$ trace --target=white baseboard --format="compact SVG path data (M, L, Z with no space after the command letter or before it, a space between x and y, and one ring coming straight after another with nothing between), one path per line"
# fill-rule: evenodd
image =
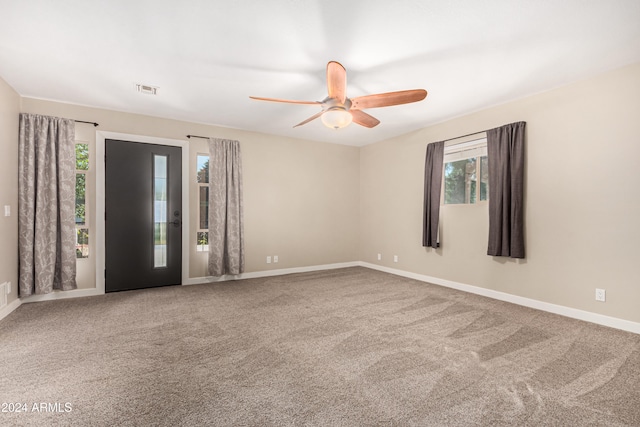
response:
M21 304L62 299L82 297L88 296L103 295L103 291L93 288L91 289L79 289L67 291L61 291L57 290L49 294L33 295L23 298L18 298L0 310L0 320L1 320L19 307Z
M239 275L229 275L220 277L206 276L207 277L189 278L185 283L183 280L183 285L191 285L207 283L246 279L266 277L276 276L288 274L309 272L360 266L361 262L357 261L351 262L329 264L290 268L243 273Z
M211 277L189 278L181 284L185 285L190 285L224 281L245 279L274 276L296 273L326 270L350 267L359 266L359 261L350 262L292 268L262 271L245 273L234 276ZM80 289L65 291L55 291L48 294L34 295L24 298L18 299L0 310L0 319L6 316L23 303L29 303L90 296L103 295L105 291L95 288L89 289Z
M511 303L597 324L630 332L640 334L640 323L630 321L532 299L480 287L420 274L359 261L350 262L291 268L244 273L236 276L209 277L189 278L181 284L189 285L284 275L288 274L318 271L360 266L420 281L434 284ZM15 300L0 310L0 320L15 310L23 303L27 303L60 299L99 295L103 295L104 291L97 289L79 289L70 291L56 291L52 293L43 295L33 295L29 297Z
M46 301L62 299L82 297L99 295L103 295L104 291L94 288L88 289L79 289L64 291L57 290L47 294L36 295L32 295L21 299L22 303L28 303Z
M387 267L360 261L359 265L368 268L400 276L434 284L467 292L527 307L593 323L626 331L640 334L640 323L630 321L572 308L514 295L502 292L434 277Z
M21 299L16 299L2 308L1 310L0 308L0 320L1 320L7 316L12 312L18 308L22 303Z

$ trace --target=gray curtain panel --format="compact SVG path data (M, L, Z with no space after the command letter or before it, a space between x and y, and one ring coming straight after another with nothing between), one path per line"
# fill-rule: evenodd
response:
M489 226L488 255L518 258L525 258L524 231L524 214L523 210L524 194L524 158L525 122L517 122L487 131L488 170L489 174Z
M422 245L425 247L431 247L436 248L439 246L438 231L440 203L442 178L444 151L444 141L427 144L425 167L424 200L424 211L423 234Z
M74 120L29 114L20 114L19 125L19 196L18 217L19 227L19 297L50 293L55 289L64 290L76 289L76 267L75 190L75 125Z
M209 252L208 267L210 275L217 277L227 274L237 275L244 271L244 241L243 218L242 172L240 146L238 141L214 138L209 138L209 145L210 156L209 165L210 170L209 179Z

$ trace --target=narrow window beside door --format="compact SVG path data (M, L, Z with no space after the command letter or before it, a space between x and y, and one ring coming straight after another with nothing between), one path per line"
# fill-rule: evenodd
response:
M86 143L75 143L76 161L75 209L76 239L76 258L88 258L89 254L89 236L87 204L87 174L89 170L89 145Z
M154 224L154 267L166 267L167 265L167 177L167 156L163 155L154 155L154 196L153 200Z
M197 170L198 198L199 204L198 219L197 242L197 246L196 250L199 252L208 251L208 219L209 197L209 155L199 154L197 156Z

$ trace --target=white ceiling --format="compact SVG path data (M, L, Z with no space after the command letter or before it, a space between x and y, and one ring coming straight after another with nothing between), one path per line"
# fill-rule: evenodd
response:
M350 0L198 0L0 0L0 74L20 95L293 137L359 146L376 142L460 115L559 86L640 60L640 0ZM319 119L296 129L291 126L318 112L318 105L289 105L250 100L249 95L304 100L321 100L326 96L325 67L328 60L340 61L347 70L348 97L424 87L430 94L420 103L366 110L382 122L372 130L353 124L342 130L327 129ZM157 97L136 93L135 82L160 87Z

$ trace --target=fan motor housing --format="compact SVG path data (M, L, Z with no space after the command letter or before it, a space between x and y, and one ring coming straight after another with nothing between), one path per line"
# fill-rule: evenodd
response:
M350 99L348 97L343 104L338 100L334 98L328 97L321 102L324 111L327 111L338 108L346 111L350 110L352 104Z

